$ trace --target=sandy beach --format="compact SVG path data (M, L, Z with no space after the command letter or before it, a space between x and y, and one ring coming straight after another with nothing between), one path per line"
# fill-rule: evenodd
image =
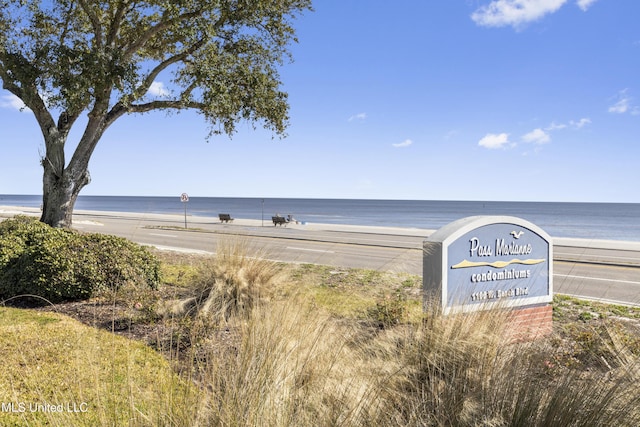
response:
M386 227L317 223L295 221L288 223L282 227L300 230L348 232L358 233L387 234L426 237L436 231L416 228ZM74 225L86 223L88 221L95 223L100 221L100 218L119 218L132 220L157 221L161 223L175 224L179 226L184 224L185 219L184 215L170 214L142 213L82 210L74 210ZM265 217L264 221L251 219L235 218L229 223L222 223L218 217L212 217L196 216L187 214L187 223L193 227L206 227L218 225L245 227L275 227L270 217ZM40 210L36 208L13 206L0 206L0 217L10 217L16 215L40 216Z
M78 210L74 210L74 228L79 228L83 225L102 225L101 220L118 218L131 221L156 222L161 225L181 227L185 222L184 215L170 214ZM421 237L425 239L436 230L431 229L353 225L306 222L291 222L282 227L290 229L314 231L323 231ZM216 217L195 216L187 214L187 225L191 228L200 228L206 230L214 230L223 225L228 231L232 231L235 227L240 228L275 227L270 217L260 220L236 218L230 223L223 223ZM617 250L640 251L640 242L615 240L556 237L552 236L555 245L563 246ZM20 215L40 216L40 210L36 208L16 206L6 206L0 205L0 219Z

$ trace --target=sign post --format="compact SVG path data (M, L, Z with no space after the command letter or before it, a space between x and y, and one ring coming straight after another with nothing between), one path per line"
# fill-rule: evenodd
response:
M189 197L187 193L182 193L180 198L181 202L184 204L184 216L185 230L187 227L187 204L189 200Z

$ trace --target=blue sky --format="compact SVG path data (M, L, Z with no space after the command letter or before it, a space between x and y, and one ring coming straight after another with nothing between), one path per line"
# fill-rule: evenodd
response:
M107 131L89 164L93 182L82 191L83 195L144 195L179 196L183 191L195 196L534 201L640 202L640 33L638 0L401 0L394 2L375 0L317 0L312 11L297 21L299 43L292 47L294 62L283 67L281 74L291 105L291 125L286 139L272 139L268 132L243 124L232 139L221 135L206 142L207 126L199 115L189 112L169 115L158 113L123 118ZM42 191L39 155L44 146L32 113L19 111L9 93L0 89L0 194L38 194ZM159 78L157 88L169 82Z

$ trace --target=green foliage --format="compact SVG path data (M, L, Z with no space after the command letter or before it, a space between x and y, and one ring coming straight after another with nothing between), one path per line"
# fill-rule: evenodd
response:
M0 223L0 300L22 295L34 295L55 302L88 298L97 291L103 289L117 289L128 283L156 287L160 279L160 265L154 256L144 247L119 237L96 234L82 234L64 229L54 228L28 217L19 216Z
M576 298L559 294L554 295L554 302L553 307L555 320L566 319L573 319L585 322L593 320L621 317L632 319L636 319L640 318L640 308L636 306L632 305L625 306L621 305L615 305L594 301L581 300Z
M368 308L368 316L379 325L380 329L384 329L401 323L407 314L406 301L406 297L397 291L394 295L386 295L377 300L375 306Z
M595 317L593 314L593 313L586 311L588 312L581 312L578 316L579 319L585 322L586 322L595 318Z
M160 279L160 265L154 255L150 253L148 249L123 238L95 233L97 234L77 235L81 238L75 240L74 252L79 258L79 276L85 284L91 282L100 287L117 288L126 283L132 282L146 285L152 288L156 287Z
M311 0L280 0L222 1L200 0L171 1L141 0L135 2L115 0L77 2L73 1L6 0L0 2L0 79L2 87L21 100L34 114L44 138L43 221L54 226L69 227L72 220L71 212L78 194L89 181L88 164L96 146L107 129L123 115L156 111L192 110L201 114L210 126L211 134L235 134L237 123L259 125L279 136L284 136L289 118L288 94L282 90L279 69L290 56L288 46L296 40L292 20L311 8ZM65 156L68 135L83 135L79 141L72 141L73 155ZM88 116L84 130L71 131L79 117ZM167 83L163 94L153 94L152 86L160 81Z
M162 2L147 0L131 3L112 0L99 2L36 1L11 0L0 3L0 76L5 88L23 100L34 111L45 109L40 93L47 93L46 104L63 111L71 124L84 111L92 109L95 117L102 116L108 125L124 113L166 109L199 109L215 128L213 132L233 133L238 120L263 121L266 128L282 134L287 123L287 95L280 90L279 66L289 57L288 45L296 40L292 19L311 8L311 0L256 0L248 2L224 1L198 1ZM165 72L175 90L160 99L149 99L148 92L156 77ZM41 125L48 117L35 114Z

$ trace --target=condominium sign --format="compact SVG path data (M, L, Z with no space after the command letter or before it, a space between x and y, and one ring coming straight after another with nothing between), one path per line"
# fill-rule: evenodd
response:
M426 303L440 303L445 314L454 311L472 311L497 307L518 307L552 302L552 272L553 248L548 235L536 225L520 218L504 216L477 216L462 219L447 225L433 234L424 243L423 268L423 282Z

